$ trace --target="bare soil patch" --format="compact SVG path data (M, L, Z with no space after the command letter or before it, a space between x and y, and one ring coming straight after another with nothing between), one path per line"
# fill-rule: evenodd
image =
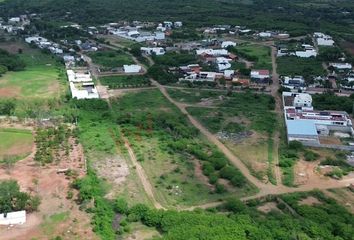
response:
M18 87L13 87L15 86L11 87L0 88L0 96L3 97L7 98L16 97L20 95L21 91L22 90Z
M67 199L67 194L70 189L70 185L73 180L62 173L58 173L58 169L70 169L76 171L79 177L85 176L85 166L82 146L75 143L75 139L68 139L72 146L68 157L63 159L58 163L47 165L44 167L39 166L34 160L35 146L33 148L32 154L24 160L18 162L11 170L0 168L0 180L12 179L17 180L22 190L30 193L34 195L39 195L41 199L41 203L39 207L39 211L27 215L27 222L23 225L10 228L2 227L0 230L1 240L9 239L26 240L34 238L39 239L51 239L56 236L62 236L63 239L98 239L92 231L90 225L90 218L88 214L80 211L78 206L74 200L78 192L74 191L74 199ZM68 216L59 222L50 223L51 216L63 213L67 212Z
M268 213L272 211L276 211L281 212L281 210L277 207L277 203L275 202L268 202L258 207L257 210L261 211L262 212L267 214Z
M321 201L320 201L316 198L312 196L310 196L300 201L299 204L302 205L312 206L314 205L321 204Z
M112 191L109 192L106 197L111 198L115 197L113 193L116 193L120 186L126 182L126 179L130 172L129 167L124 159L118 156L113 156L109 157L106 157L99 161L94 161L93 166L96 170L99 176L107 180L112 186Z

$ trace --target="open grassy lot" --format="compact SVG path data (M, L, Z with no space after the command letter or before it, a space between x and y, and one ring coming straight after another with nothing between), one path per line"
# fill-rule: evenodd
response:
M272 70L272 68L271 51L269 47L259 45L251 44L245 44L236 47L237 54L246 59L254 62L254 68L257 69L265 69Z
M251 93L235 93L227 96L219 92L191 90L168 89L171 96L177 100L182 102L195 104L187 109L195 117L206 127L213 133L218 135L228 148L246 164L254 175L260 179L267 181L273 178L272 171L268 171L269 165L271 163L273 156L272 142L270 139L274 131L276 120L276 116L272 111L274 108L274 100L271 96Z
M16 72L8 72L0 78L0 98L24 98L29 99L38 98L42 99L55 98L59 98L62 93L63 93L66 80L62 66L58 63L56 59L49 55L42 53L38 50L25 47L23 54L18 55L26 64L25 70Z
M157 199L163 206L189 206L214 201L228 196L232 193L240 196L255 190L242 179L227 180L226 171L234 172L233 177L238 177L240 173L227 163L227 159L213 146L206 142L178 111L175 107L168 102L158 90L149 90L136 93L128 94L112 103L113 112L117 114L117 121L124 134L129 140L150 181L154 186Z
M324 75L325 71L322 66L322 62L321 61L316 59L317 58L302 58L291 56L290 57L284 56L285 57L281 57L277 58L278 69L277 67L277 69L279 74L284 75L288 75L292 76L297 75L301 75L306 77L309 76L319 76Z
M106 51L102 51L90 53L89 55L92 59L94 63L100 66L101 66L101 70L103 71L112 70L110 69L121 67L126 64L133 64L134 62L131 57L122 51L116 51L108 50Z
M114 76L100 77L100 83L103 85L107 86L111 89L127 88L136 87L150 86L152 84L151 83L148 77L144 76L135 76L131 75L133 76Z
M0 162L4 160L11 160L15 161L25 157L26 156L31 153L34 139L31 132L26 130L16 129L6 129L0 128Z

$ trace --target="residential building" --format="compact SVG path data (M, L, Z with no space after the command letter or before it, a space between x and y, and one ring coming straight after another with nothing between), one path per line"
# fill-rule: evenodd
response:
M237 43L232 41L226 41L222 42L221 46L224 50L225 49L231 46L234 47L238 44Z
M142 67L138 65L123 65L124 72L127 73L140 73L142 69Z
M222 56L226 56L228 55L228 51L225 49L198 49L197 51L196 49L196 54L199 55L209 55L215 57Z
M314 38L316 39L318 47L319 46L333 46L335 42L334 41L331 36L324 34L320 32L315 32L314 34Z
M92 79L91 73L87 70L74 70L68 69L67 72L70 88L72 94L72 98L81 99L90 99L99 98L99 95L97 90Z
M18 211L14 212L4 213L0 214L0 225L13 225L22 224L26 223L26 211Z
M148 47L141 47L141 51L145 54L150 55L164 55L165 53L165 52L164 48L158 47L152 47L154 48Z
M330 63L329 66L331 66L337 69L338 70L352 70L353 67L352 64L348 63Z

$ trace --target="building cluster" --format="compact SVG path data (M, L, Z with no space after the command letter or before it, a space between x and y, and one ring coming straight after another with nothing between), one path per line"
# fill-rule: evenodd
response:
M311 95L306 93L299 93L283 92L284 114L287 132L287 138L289 142L294 141L298 141L307 146L323 146L321 142L321 137L337 136L340 137L350 137L354 135L353 125L348 113L340 111L317 111L313 109Z
M323 33L319 32L315 32L313 35L313 37L314 37L316 41L318 46L334 46L335 42L332 37Z
M161 41L165 40L166 36L164 31L157 31L153 32L145 31L143 30L142 26L108 26L107 29L108 33L113 35L127 39L138 42L148 42Z
M294 56L304 58L316 57L318 55L317 51L314 46L313 46L309 44L302 44L301 46L295 49L290 49L283 47L279 47L277 52L277 56L279 57L286 56Z
M92 78L92 76L89 70L85 69L86 68L82 69L76 68L78 69L67 69L67 74L71 92L72 96L72 98L81 99L92 99L99 98L99 95Z
M0 28L8 33L15 33L15 34L20 31L24 31L26 26L29 25L30 25L31 21L30 20L30 16L26 15L21 15L17 17L11 17L6 21L0 20Z
M64 53L63 49L60 46L60 45L45 38L38 36L32 36L30 37L26 37L25 40L28 44L33 44L37 46L38 48L43 49L48 49L51 53L59 55Z
M302 76L292 76L294 77L288 76L283 76L281 80L282 80L282 86L289 89L294 90L299 90L303 91L306 90L306 86L304 77Z

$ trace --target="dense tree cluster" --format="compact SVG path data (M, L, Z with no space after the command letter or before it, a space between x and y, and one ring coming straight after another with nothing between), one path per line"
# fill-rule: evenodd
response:
M24 70L25 66L25 64L18 56L11 54L4 50L0 49L0 76L8 71L19 71Z
M7 180L3 181L0 181L0 213L7 213L13 211L18 211L25 210L30 212L35 211L36 211L40 203L40 199L36 196L32 196L27 193L23 192L20 191L20 188L17 182L13 180Z
M349 97L343 97L334 95L336 94L330 93L326 93L328 94L317 94L312 96L313 98L313 105L315 109L322 110L330 110L345 111L348 113L353 113L354 105L354 94L353 94Z

